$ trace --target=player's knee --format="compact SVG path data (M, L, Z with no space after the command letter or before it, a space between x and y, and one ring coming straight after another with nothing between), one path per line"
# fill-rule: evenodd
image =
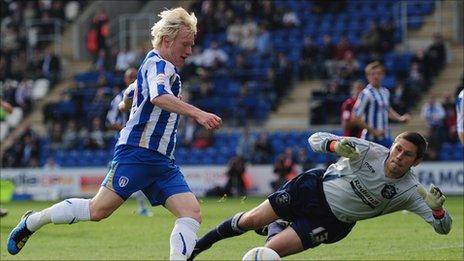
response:
M91 204L94 202L91 202L90 207L90 220L93 221L99 221L104 219L108 217L112 214L113 211L110 209L101 207L96 204Z
M246 230L259 228L261 227L260 222L258 219L257 213L254 211L250 211L243 214L238 223L239 227Z
M108 217L113 213L111 212L106 210L98 209L99 210L94 210L90 212L91 220L94 221L99 221L104 219Z
M189 217L194 219L199 223L201 224L202 221L201 212L199 208L198 209L194 209L190 211L189 216Z

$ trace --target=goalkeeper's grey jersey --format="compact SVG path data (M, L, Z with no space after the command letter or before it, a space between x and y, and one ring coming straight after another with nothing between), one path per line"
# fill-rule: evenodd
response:
M375 143L355 138L350 138L360 155L358 159L350 159L342 157L335 163L329 166L324 175L323 187L325 196L332 211L339 220L349 223L390 213L400 210L407 210L418 214L426 221L432 224L437 232L448 232L451 225L451 217L447 214L439 221L434 219L431 210L416 191L419 182L411 170L399 179L392 179L385 176L384 163L389 154L389 149ZM342 138L328 133L315 133L308 140L313 150L317 152L327 152L326 147L328 142L332 140L338 140Z

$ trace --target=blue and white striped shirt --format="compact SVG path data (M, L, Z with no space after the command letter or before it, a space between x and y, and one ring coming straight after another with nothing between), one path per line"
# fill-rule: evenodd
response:
M136 86L137 86L135 81L134 83L130 84L126 89L120 92L115 96L111 102L110 107L108 111L106 120L108 124L112 125L117 124L123 125L127 122L128 118L128 113L126 112L120 112L119 109L119 103L124 100L123 99L124 93L126 92L129 98L132 99Z
M176 141L177 128L179 120L179 115L162 109L151 103L154 98L166 94L170 94L180 98L181 90L181 86L180 77L172 63L161 58L155 50L151 50L146 56L138 71L137 78L137 87L135 90L129 119L125 127L121 130L119 139L117 145L128 145L141 147L156 151L172 159L173 157Z
M368 84L359 95L353 109L354 113L357 117L362 117L368 126L375 129L379 129L384 131L384 138L390 138L390 132L388 122L388 112L390 108L389 98L390 94L387 88L381 87L378 89L369 84ZM373 140L374 137L365 131L364 130L361 138L368 140Z

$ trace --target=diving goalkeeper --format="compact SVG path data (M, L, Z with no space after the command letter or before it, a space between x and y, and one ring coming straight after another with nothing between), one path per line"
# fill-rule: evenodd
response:
M198 241L190 259L209 248L217 241L242 234L247 231L261 228L268 225L268 240L265 246L274 250L282 257L294 254L319 245L337 242L347 236L357 221L371 218L401 210L408 210L420 216L433 227L438 234L447 234L451 231L452 218L443 207L445 197L437 187L431 185L428 192L424 189L410 168L417 165L421 162L427 146L426 140L419 134L414 132L404 132L397 136L390 150L378 144L357 138L336 136L328 133L316 133L309 138L309 144L315 152L334 153L342 157L337 162L329 166L326 170L312 169L294 178L268 197L262 204L248 212L238 213L211 230ZM279 219L283 219L288 222L274 222Z

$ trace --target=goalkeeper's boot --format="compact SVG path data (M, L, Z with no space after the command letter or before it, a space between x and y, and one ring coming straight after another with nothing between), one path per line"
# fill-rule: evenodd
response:
M8 252L12 255L15 255L20 252L20 251L24 246L29 238L34 232L28 230L26 226L26 222L27 218L35 211L29 210L22 217L19 223L10 233L7 243L7 248Z

